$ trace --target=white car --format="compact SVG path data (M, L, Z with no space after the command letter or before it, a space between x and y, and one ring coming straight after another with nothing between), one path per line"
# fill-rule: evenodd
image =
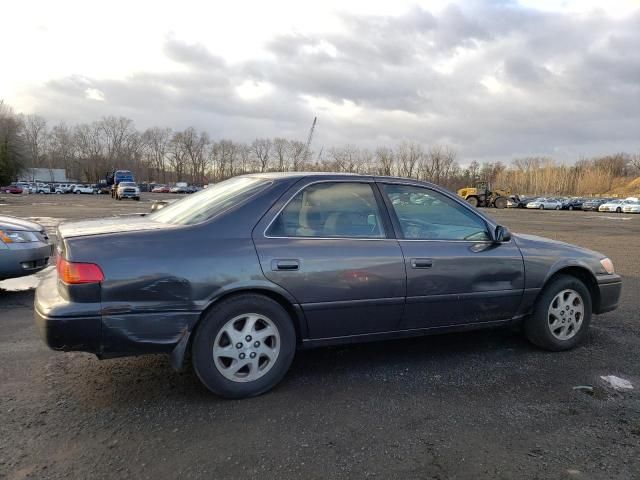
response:
M629 203L624 206L622 210L625 213L640 213L640 202L636 202L634 203Z
M92 186L84 185L75 185L73 189L73 193L78 194L96 194L97 192Z
M47 194L51 193L51 189L49 185L44 183L37 183L36 185L36 189L35 193L42 194Z
M609 212L622 213L625 206L634 204L638 203L638 199L634 197L630 197L626 199L614 200L610 201L601 205L598 210L601 212Z
M560 210L562 207L562 203L556 199L550 198L538 198L526 204L526 208L531 209L545 209Z

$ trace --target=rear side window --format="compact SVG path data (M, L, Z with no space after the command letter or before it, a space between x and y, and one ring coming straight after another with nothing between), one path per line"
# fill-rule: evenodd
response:
M392 205L401 227L404 239L427 240L454 240L483 241L490 240L486 225L483 220L468 209L439 192L425 188L407 185L385 184L383 188Z
M267 236L276 237L309 237L332 238L384 238L385 234L381 221L381 217L371 185L367 183L328 182L310 185L298 193L285 207L278 215L267 231Z
M202 190L152 213L149 218L162 223L187 225L203 222L228 209L245 201L272 183L268 180L254 177L235 177Z

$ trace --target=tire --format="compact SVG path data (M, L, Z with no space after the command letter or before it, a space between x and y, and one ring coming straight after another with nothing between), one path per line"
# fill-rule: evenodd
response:
M569 205L568 210L571 211L575 208L571 205Z
M497 209L503 209L507 207L507 201L506 197L499 197L495 200L494 204Z
M622 211L623 210L619 207L617 208L616 209L616 213L621 213Z
M78 191L73 192L76 194L80 194L82 192Z
M559 210L562 208L560 206L556 206L555 209L555 210Z
M544 210L545 206L544 208L544 205L540 205L539 209L542 210Z
M476 207L477 207L479 202L477 197L468 197L466 200L471 206Z
M203 318L197 328L192 345L192 362L197 375L203 384L212 392L223 397L236 399L256 396L266 392L278 384L287 372L294 358L296 347L296 335L290 316L279 303L267 297L256 294L242 294L222 301L211 309ZM233 335L245 335L239 331L246 327L250 316L254 319L258 317L255 325L268 323L275 334L269 337L269 351L264 345L256 347L260 341L250 335L256 335L255 327L243 338L232 339L226 332L231 331ZM229 351L230 357L225 357L224 352L230 341L243 346ZM246 357L256 353L255 348L263 352L257 362ZM274 359L269 360L267 353L272 352L276 345L278 349ZM234 374L232 366L240 362L245 364ZM214 356L218 345L221 357ZM252 375L258 375L254 380L246 379ZM261 373L256 367L265 371ZM235 357L237 350L241 350ZM262 366L257 365L262 361Z
M524 325L526 335L530 342L543 349L551 351L561 351L570 349L581 343L588 331L592 313L592 302L591 295L587 287L577 278L567 275L561 275L552 280L545 288L535 304L533 314L526 319ZM565 312L566 316L561 316L553 313L553 310L560 313ZM562 302L568 302L564 307Z
M136 201L140 201L140 197L135 197L135 199Z

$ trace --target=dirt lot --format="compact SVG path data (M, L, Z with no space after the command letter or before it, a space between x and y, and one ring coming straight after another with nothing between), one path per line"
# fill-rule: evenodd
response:
M575 212L492 210L493 215L514 231L538 234L595 249L609 255L624 278L623 302L617 311L594 318L587 342L571 352L549 353L532 348L519 333L504 329L300 352L284 382L269 394L251 400L225 401L208 394L192 373L174 373L165 357L158 356L100 361L88 354L50 352L37 336L32 319L33 291L6 291L23 287L30 282L0 282L0 478L232 478L372 478L391 479L531 478L622 479L640 478L640 269L640 216ZM83 218L147 211L154 195L146 194L141 202L112 200L104 195L0 196L0 214L39 218L49 228L63 219ZM605 387L599 376L618 375L634 383L635 393L617 393ZM572 388L579 385L594 385L593 396Z

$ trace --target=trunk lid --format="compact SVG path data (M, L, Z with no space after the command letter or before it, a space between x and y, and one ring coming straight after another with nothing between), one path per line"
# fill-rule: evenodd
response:
M180 227L180 225L174 225L156 222L145 216L126 216L101 219L68 222L64 222L59 225L58 230L59 238L66 239L76 237L110 234L129 232L170 229Z

